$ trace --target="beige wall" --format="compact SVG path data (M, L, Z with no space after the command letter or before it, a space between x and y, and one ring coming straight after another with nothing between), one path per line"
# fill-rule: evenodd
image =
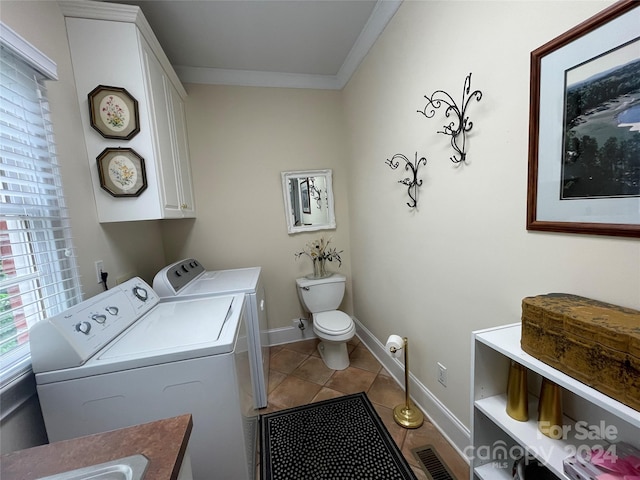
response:
M529 52L600 10L610 2L590 1L503 2L495 1L406 1L343 92L188 85L187 112L198 215L195 220L98 225L96 218L66 38L63 19L55 2L1 1L0 18L57 62L60 80L50 85L54 121L85 291L88 296L100 291L93 281L93 260L103 259L112 279L132 271L149 281L162 265L188 255L198 258L210 269L262 265L265 274L271 328L284 327L301 314L293 279L311 271L310 261L294 259L293 253L321 234L287 235L280 180L282 170L333 168L338 228L332 233L336 247L345 250L342 270L351 282L343 309L354 314L382 343L391 332L410 336L413 374L462 422L469 425L470 333L476 329L519 321L520 301L524 296L555 291L570 292L640 309L640 244L638 240L526 232L525 226L529 68ZM446 137L436 134L443 118L425 119L415 112L423 106L423 96L441 88L458 96L467 73L473 72L473 87L483 91L483 101L471 104L469 113L475 124L469 146L469 164L455 169L449 161L450 149ZM397 183L403 173L390 170L383 161L399 151L411 158L416 150L430 160L420 171L423 182L417 211L406 208L406 190ZM448 368L449 385L446 389L435 381L438 360ZM3 450L11 447L3 435Z
M530 233L525 230L529 97L529 52L604 8L610 2L434 1L405 1L343 92L352 157L349 196L354 315L383 342L391 332L410 337L412 373L461 421L469 426L471 332L476 329L518 322L522 297L551 292L569 292L639 309L640 305L640 244L638 240L562 234ZM432 120L415 113L425 105L423 97L440 88L460 99L464 78L472 71L472 88L483 91L482 101L471 103L468 112L474 125L468 146L469 163L456 168L448 159L452 152L446 136L435 133L446 122L440 110ZM423 183L417 211L408 211L405 191L395 183L400 174L389 169L383 161L399 151L412 159L415 152L428 157L428 165L419 170ZM448 387L444 388L437 381L437 361L448 368Z
M261 265L264 273L270 329L291 326L292 320L304 315L298 300L295 285L295 278L312 272L312 264L308 258L295 259L294 253L301 250L306 243L321 236L332 237L332 244L344 251L342 268L330 263L328 269L342 272L350 279L349 219L347 206L348 158L340 92L317 90L186 85L188 96L186 109L197 212L197 220L164 222L162 229L165 239L165 255L169 262L189 256L199 259L208 270ZM337 229L288 235L281 183L281 171L332 168ZM343 310L352 312L350 294L343 303Z

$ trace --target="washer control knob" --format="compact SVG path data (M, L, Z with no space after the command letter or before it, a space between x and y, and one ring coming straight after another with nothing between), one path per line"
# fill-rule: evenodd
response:
M112 306L107 306L105 309L109 314L114 316L118 314L119 310L118 307Z
M90 318L99 324L104 324L106 320L106 315L102 314L93 314Z
M91 324L87 321L83 321L75 325L75 327L76 331L80 332L86 335L88 335L91 328Z
M187 267L183 264L181 267L184 272L188 272L188 271Z
M148 294L147 290L141 287L137 286L136 285L133 289L133 294L140 300L144 302L146 302L148 298Z

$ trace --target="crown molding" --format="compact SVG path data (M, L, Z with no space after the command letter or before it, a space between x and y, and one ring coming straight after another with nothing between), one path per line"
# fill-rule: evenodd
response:
M401 5L402 0L378 0L370 17L346 58L337 75L324 75L296 74L260 71L236 70L181 66L174 67L180 79L184 83L265 87L299 88L340 90L345 86L386 26Z
M58 2L62 14L66 17L72 17L112 21L117 21L131 23L146 22L140 8L136 6L86 0L59 0Z
M60 7L64 17L75 17L135 23L167 71L176 74L171 79L182 95L186 95L181 83L267 87L299 88L341 90L347 83L401 4L403 0L378 0L366 24L336 75L293 74L289 73L180 66L171 66L156 37L139 7L88 0L59 0Z
M183 83L241 86L322 89L341 89L336 76L332 75L310 75L260 71L239 70L175 66L176 72Z
M126 23L132 23L136 25L141 35L147 42L181 97L184 99L187 95L181 82L173 67L169 61L151 27L140 8L135 6L88 0L59 0L60 9L64 17L70 17L97 20L114 21Z
M370 17L346 58L336 76L337 81L341 89L347 84L353 74L383 31L402 3L402 0L378 0Z

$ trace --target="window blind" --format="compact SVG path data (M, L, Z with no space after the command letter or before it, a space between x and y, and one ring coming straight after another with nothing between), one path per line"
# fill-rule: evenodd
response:
M81 300L81 291L68 214L63 195L60 172L57 162L44 75L18 55L15 50L2 43L0 49L0 298L0 388L30 368L30 358L28 344L28 330L34 323L60 313Z

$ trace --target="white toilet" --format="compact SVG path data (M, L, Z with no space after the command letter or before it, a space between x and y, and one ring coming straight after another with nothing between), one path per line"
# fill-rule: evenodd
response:
M350 316L343 312L336 310L344 297L346 276L335 273L329 277L318 279L300 278L296 280L298 295L302 304L306 310L312 314L313 331L321 341L318 345L318 351L327 367L336 370L345 370L349 365L349 357L346 343L355 335L355 325Z

